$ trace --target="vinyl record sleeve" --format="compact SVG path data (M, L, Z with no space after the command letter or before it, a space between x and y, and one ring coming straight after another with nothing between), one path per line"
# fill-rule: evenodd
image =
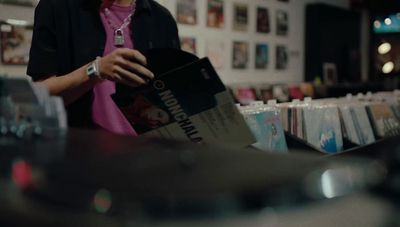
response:
M337 107L311 107L303 109L305 124L305 128L307 136L307 141L318 149L324 152L329 153L337 153L343 150L343 141L340 122L339 113Z
M227 90L215 71L208 58L198 60L192 54L166 50L155 50L147 55L150 69L156 74L155 79L150 81L148 85L132 89L121 90L112 96L113 100L138 134L174 139L188 139L193 142L230 144L242 147L253 144L255 140L243 117L237 109L230 94ZM176 59L170 66L162 60L167 55L170 62Z
M379 138L385 138L383 137L393 136L394 132L398 131L399 127L399 122L395 117L389 105L390 104L382 103L372 103L374 104L370 104L367 108L370 120L374 130L375 136Z
M287 152L288 148L286 142L285 136L280 115L280 111L272 110L259 112L251 113L244 113L245 119L257 141L253 146L257 147L259 149L267 151L282 152Z

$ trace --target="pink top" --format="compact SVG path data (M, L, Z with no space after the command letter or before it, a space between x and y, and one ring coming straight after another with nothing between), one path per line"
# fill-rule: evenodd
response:
M111 132L124 135L137 136L135 131L112 100L110 95L115 94L115 82L105 80L95 85L93 89L94 97L92 108L92 117L95 124L100 127ZM118 48L114 46L114 31L109 22L110 21L113 26L118 26L122 25L123 21L132 11L134 6L122 6L113 4L115 5L106 6L110 12L107 20L103 6L100 12L101 19L106 32L106 44L103 55L104 56ZM125 42L123 47L133 49L134 45L131 36L131 26L128 25L124 30L124 36Z

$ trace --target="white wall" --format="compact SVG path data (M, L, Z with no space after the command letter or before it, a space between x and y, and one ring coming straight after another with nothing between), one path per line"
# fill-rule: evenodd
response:
M210 39L223 40L225 43L225 57L224 68L218 71L220 76L225 83L230 84L250 84L268 82L299 82L303 81L304 75L304 57L305 7L307 3L321 2L345 8L349 7L349 0L291 0L287 3L274 0L225 0L225 27L222 29L211 29L206 27L206 0L197 0L198 18L198 25L194 26L186 25L179 25L180 36L193 36L197 38L197 54L201 57L206 56L206 41ZM242 70L232 69L231 63L232 43L234 41L248 41L250 45L250 63L248 69ZM233 17L232 13L233 9L233 3L240 2L248 4L249 8L249 24L247 33L233 31L232 26ZM267 35L256 33L256 6L264 6L269 8L271 32ZM258 42L266 42L269 46L269 60L268 69L264 70L258 70L254 68L255 54L255 44ZM276 45L286 45L289 51L289 64L287 70L275 70L275 49ZM286 37L276 36L276 11L279 9L287 11L289 16L289 32ZM176 15L176 0L158 0L170 10L173 15Z
M180 36L195 36L197 39L197 50L200 57L205 56L206 40L213 39L222 40L225 44L225 57L224 68L218 71L222 79L226 84L243 83L282 82L299 82L303 81L304 73L304 56L305 4L315 2L323 2L345 8L349 7L348 0L292 0L288 3L280 2L276 0L225 0L225 19L226 23L224 29L214 29L206 28L206 0L197 0L198 8L198 25L194 26L183 25L179 25ZM231 69L232 40L243 41L248 41L250 44L250 61L249 68L244 70L235 70ZM249 8L249 30L247 33L239 32L232 31L232 14L234 2L240 2L248 4ZM27 20L33 22L33 18L34 8L24 7L19 7L0 4L0 19L4 20L9 18ZM254 69L254 47L255 43L260 41L267 42L269 46L269 64L267 70L258 70ZM257 5L269 8L271 33L264 35L255 33L255 13ZM277 37L275 27L275 17L277 9L287 10L289 17L289 32L287 37ZM277 71L275 68L275 48L277 44L286 45L289 50L289 62L288 69L283 71ZM6 73L10 75L25 75L26 71L26 67L22 66L5 66L0 64L0 73ZM170 10L173 15L176 15L176 0L158 0Z

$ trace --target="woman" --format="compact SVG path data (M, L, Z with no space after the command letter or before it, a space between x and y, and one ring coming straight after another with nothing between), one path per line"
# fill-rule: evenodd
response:
M159 107L151 103L144 95L140 94L134 94L130 96L129 101L126 105L120 105L121 110L124 114L129 122L133 125L134 129L139 133L144 133L153 129L161 127L169 123L170 121L170 116L166 111Z
M146 58L140 53L151 48L179 48L179 41L176 23L170 13L163 7L152 0L41 0L36 9L33 37L27 74L37 81L47 86L51 94L63 96L67 107L69 124L73 127L99 127L115 133L135 136L136 133L112 101L110 97L115 91L117 83L135 87L148 83L154 76L146 67Z

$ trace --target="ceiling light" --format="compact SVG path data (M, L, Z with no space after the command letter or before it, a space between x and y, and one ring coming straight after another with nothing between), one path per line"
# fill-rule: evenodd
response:
M382 68L382 72L386 74L388 74L392 72L393 72L394 68L394 63L392 61L388 61L390 62L385 63Z
M380 28L381 26L381 22L379 20L375 20L374 23L375 28Z
M391 44L387 42L385 42L381 44L378 48L378 53L382 55L387 54L392 48Z
M11 19L7 19L6 22L7 23L11 25L20 26L26 26L30 23L27 21L23 20Z

